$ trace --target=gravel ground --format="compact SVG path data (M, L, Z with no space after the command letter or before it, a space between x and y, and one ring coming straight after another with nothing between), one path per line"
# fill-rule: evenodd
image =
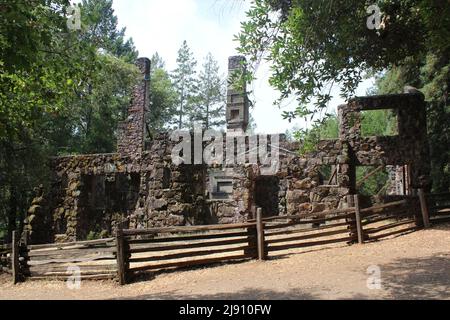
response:
M0 299L191 299L450 299L450 224L381 241L362 245L324 247L300 251L294 254L282 255L265 262L254 261L204 268L154 274L148 279L121 287L112 281L96 282L84 281L79 290L69 290L64 282L28 282L12 286L9 277L0 276ZM376 266L380 269L381 289L369 289L367 285L369 266Z

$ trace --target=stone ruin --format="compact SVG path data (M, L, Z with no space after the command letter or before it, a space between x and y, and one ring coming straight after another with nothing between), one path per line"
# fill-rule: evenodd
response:
M356 167L361 166L387 166L391 181L387 193L394 197L408 196L417 188L429 189L429 156L426 125L426 113L424 97L419 93L358 97L338 107L339 139L320 141L315 151L305 155L299 155L299 142L290 142L281 134L275 146L273 136L258 135L259 144L267 143L267 151L278 156L275 171L268 175L261 160L249 163L250 143L257 140L256 136L246 134L249 112L249 105L245 87L238 90L232 86L228 87L226 115L228 139L225 148L229 155L241 156L239 164L217 163L207 165L202 161L197 164L174 164L171 151L181 142L170 136L174 133L164 132L156 134L146 143L145 125L149 102L150 59L141 58L137 61L142 77L134 89L126 120L119 124L118 148L116 153L67 156L52 159L53 176L50 189L45 193L41 189L33 201L26 220L26 230L30 232L30 243L59 242L83 240L89 237L105 237L113 234L119 224L126 228L137 228L243 222L254 217L255 207L262 207L263 216L308 214L348 206L349 195L357 194ZM361 132L361 115L364 110L392 109L397 116L398 134L394 136L382 136L364 137ZM243 57L229 57L229 73L245 67ZM322 174L324 166L332 173L328 178ZM187 140L194 139L195 132L191 132Z

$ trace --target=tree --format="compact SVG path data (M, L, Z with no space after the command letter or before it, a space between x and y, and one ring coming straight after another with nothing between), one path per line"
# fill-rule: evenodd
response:
M81 96L81 99L75 99L74 104L79 107L75 115L76 132L75 135L79 140L79 144L70 146L71 152L82 153L109 153L115 151L117 143L117 129L119 121L123 120L127 115L127 109L130 102L131 92L139 73L135 66L126 62L122 59L109 54L99 54L97 58L99 66L91 76L85 94Z
M203 123L206 129L223 126L225 123L225 109L226 81L223 76L219 76L219 67L217 62L214 58L211 53L208 53L204 60L203 67L199 75L198 84L198 92L195 98L195 120L200 121Z
M125 41L125 34L126 28L118 29L118 19L114 14L114 10L112 7L112 0L82 0L81 12L82 24L84 30L83 37L89 42L93 44L98 48L110 54L120 58L127 62L132 63L138 58L138 53L131 38Z
M181 47L178 51L177 64L177 68L172 73L172 78L178 97L178 128L183 128L187 119L192 125L193 117L193 98L195 97L197 90L196 72L195 68L197 63L186 41L184 41Z
M0 234L10 235L12 230L21 229L26 211L34 194L33 188L50 180L47 164L49 155L96 151L111 152L115 149L115 134L116 124L128 104L136 67L127 62L137 55L131 41L124 42L121 31L115 32L116 20L110 8L110 1L85 1L81 6L83 22L81 30L68 30L65 9L69 1L43 0L36 1L3 2L0 6L0 202Z
M430 146L431 168L431 179L433 183L432 187L434 192L445 192L450 190L450 151L448 147L450 144L450 101L449 97L450 77L450 57L438 56L434 53L429 53L423 60L418 63L412 60L408 63L392 68L388 71L377 75L377 81L373 92L378 94L399 93L406 84L412 84L418 88L423 92L428 103L427 112L427 117L428 139Z
M235 37L240 44L239 51L248 56L249 63L255 67L264 57L272 63L271 85L280 91L280 101L292 94L296 95L299 105L295 111L283 113L284 117L289 119L306 116L317 110L325 108L331 99L330 90L333 85L341 85L341 96L348 98L353 95L364 74L368 72L380 71L404 64L408 61L419 61L430 51L441 57L449 56L450 44L447 40L450 35L450 6L447 0L421 0L377 1L381 14L381 22L378 29L368 28L373 20L373 12L367 13L367 9L373 5L373 1L339 0L332 1L316 0L253 0L251 9L247 13L247 21L243 22L241 32ZM308 106L313 103L312 111Z
M49 154L53 153L54 149L49 132L53 129L52 124L59 124L59 115L67 112L68 101L72 99L74 90L81 79L90 58L95 56L95 48L87 43L78 41L78 32L70 32L67 28L64 7L69 1L35 1L3 2L0 6L0 174L0 237L2 232L9 236L13 230L21 227L33 190L48 173L45 165ZM69 130L61 130L60 135L66 134ZM65 129L70 126L60 126ZM43 165L37 166L37 162Z
M177 114L177 93L168 73L165 69L165 64L162 58L156 52L151 59L150 102L150 110L147 125L151 133L169 126L175 122L174 116Z
M157 53L159 52L155 52L152 56L150 60L151 60L151 73L158 69L165 69L165 63L161 56Z
M313 0L254 0L236 40L240 43L240 52L246 55L254 69L263 57L272 63L271 85L280 91L280 98L276 103L291 95L296 95L299 105L294 112L284 112L283 116L288 119L307 116L326 107L331 98L330 92L332 85L340 85L342 96L347 99L353 95L363 76L376 75L379 79L374 93L401 93L404 85L411 85L421 90L429 101L428 114L429 139L431 147L433 190L449 191L450 171L448 147L450 140L448 130L449 109L448 105L450 81L450 2L442 0L420 0L376 1L377 7L372 6L374 1L338 0L333 1ZM308 130L302 130L297 137L311 139ZM375 26L377 11L379 7L380 24ZM390 120L378 113L378 119Z

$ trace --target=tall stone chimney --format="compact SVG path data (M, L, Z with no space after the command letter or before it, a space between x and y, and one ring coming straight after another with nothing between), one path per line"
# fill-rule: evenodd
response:
M132 158L140 158L144 149L145 127L145 115L148 110L149 102L150 70L150 60L147 58L140 58L135 62L140 71L142 77L133 89L131 102L128 108L128 114L127 119L119 123L118 132L118 144L117 149L118 153L129 156Z
M229 81L228 85L227 94L226 119L227 125L227 133L244 133L246 132L249 119L249 103L246 90L246 86L244 83L238 88ZM228 63L228 70L229 78L231 78L234 73L241 74L246 71L245 65L246 61L244 56L230 56Z

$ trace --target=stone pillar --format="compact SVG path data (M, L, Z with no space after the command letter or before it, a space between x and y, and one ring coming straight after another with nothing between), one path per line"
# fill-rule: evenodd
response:
M145 127L145 116L148 109L149 102L150 60L147 58L140 58L135 62L142 75L142 78L136 85L133 90L131 103L128 109L128 115L127 119L119 124L118 147L118 153L124 155L128 155L132 158L141 158L142 152L144 149Z
M229 81L227 92L226 120L227 122L227 132L232 134L234 133L241 134L246 132L249 119L249 103L247 95L245 82L244 84L239 84L240 88L236 88L237 85L232 83ZM246 72L245 65L245 58L241 56L231 56L228 65L229 79L234 75L239 75Z

